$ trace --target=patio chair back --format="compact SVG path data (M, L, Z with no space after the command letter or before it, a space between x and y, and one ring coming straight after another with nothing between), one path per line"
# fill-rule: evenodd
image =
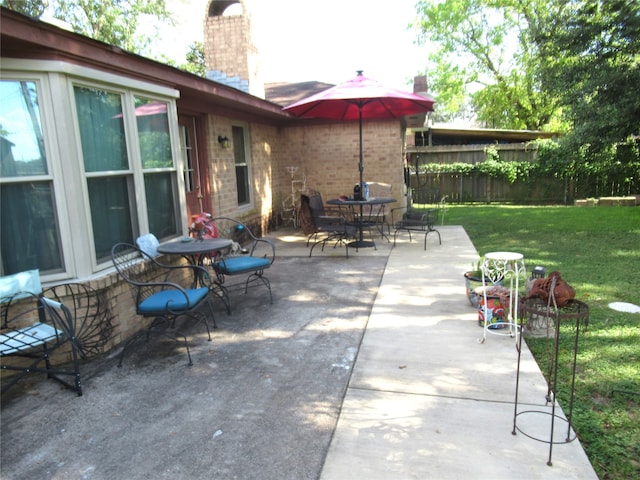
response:
M111 340L114 328L113 321L113 314L103 293L87 285L79 283L67 283L46 288L43 292L44 296L65 305L70 311L78 349L81 358L86 358L103 353Z
M436 207L425 211L410 208L402 213L402 218L398 221L394 223L394 245L395 247L398 234L403 231L408 233L410 243L412 240L412 232L424 233L424 249L426 250L428 235L433 232L437 234L440 246L442 243L440 233L435 227L437 222L440 208ZM396 211L403 211L400 209L393 209ZM393 217L394 211L391 212Z
M314 249L318 245L322 245L322 251L328 241L334 241L336 245L346 245L346 240L355 236L356 229L352 222L349 222L344 213L338 208L329 208L325 207L320 193L314 190L309 190L301 195L301 206L307 206L310 213L310 227L302 231L308 236L307 243L308 247L313 239L314 241L309 254L311 257ZM345 248L346 255L348 258L348 248ZM324 234L320 238L319 234Z

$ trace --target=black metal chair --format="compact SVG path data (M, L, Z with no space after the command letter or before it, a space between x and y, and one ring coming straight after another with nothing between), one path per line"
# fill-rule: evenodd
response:
M64 304L70 310L78 350L82 359L104 353L104 349L112 338L113 328L113 315L104 294L85 284L77 283L65 283L44 289L43 294L46 297Z
M259 282L268 288L270 303L274 303L269 279L265 276L264 272L271 267L275 259L275 245L271 240L255 236L248 226L238 220L227 217L217 217L212 219L218 237L232 240L233 246L226 252L218 252L210 256L210 264L217 277L216 286L222 289L223 294L226 298L226 306L230 310L229 290L237 286L243 287L245 295L250 285L255 282ZM227 277L239 276L246 277L243 282L234 285L227 282Z
M308 235L307 242L307 248L313 240L309 255L311 258L314 248L320 244L324 252L325 245L329 242L334 242L333 247L341 246L345 246L346 257L348 258L348 249L347 244L350 239L355 240L357 228L354 223L349 221L341 210L337 208L332 209L325 207L320 193L316 191L310 191L301 195L301 212L300 216L303 227L303 232ZM306 229L301 217L305 217L307 224Z
M394 223L394 248L395 246L398 233L403 231L409 233L409 241L412 242L412 232L417 233L424 233L424 250L426 250L427 242L427 238L430 233L435 232L438 236L439 244L442 244L440 233L435 227L438 219L438 214L439 208L429 210L425 211L410 209L403 212L402 217L398 222ZM400 209L392 209L392 217L395 211Z
M199 310L206 304L214 327L216 326L209 287L189 288L181 286L192 283L197 274L203 279L209 278L207 270L201 266L191 265L182 265L172 266L162 264L132 244L126 243L118 243L112 247L111 255L112 261L120 277L128 283L131 288L137 315L153 319L149 326L131 337L124 345L118 365L120 367L127 349L145 332L148 340L151 333L158 332L179 343L183 342L187 352L189 366L193 365L186 335L181 332L176 321L183 316L197 324L201 322L205 325L209 341L211 341L211 335L206 315Z
M0 354L2 358L1 367L3 371L18 372L4 379L1 390L3 394L28 374L41 373L76 392L78 396L82 395L79 360L82 354L77 341L73 318L69 309L63 304L40 294L22 292L1 299L2 331L0 335Z

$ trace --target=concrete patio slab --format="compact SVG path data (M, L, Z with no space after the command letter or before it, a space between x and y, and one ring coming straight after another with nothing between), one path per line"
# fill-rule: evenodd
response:
M513 478L596 478L579 442L554 446L553 467L546 466L548 446L522 434L512 435L516 352L513 338L492 336L481 345L476 311L467 303L462 276L478 256L462 227L441 227L442 246L430 235L426 253L421 240L401 236L395 249L382 240L376 249L362 249L345 258L343 247L318 249L310 259L304 237L293 229L275 232L278 258L269 272L274 294L273 306L261 287L232 297L233 313L229 317L220 306L211 344L201 328L188 331L194 365L188 368L184 348L173 342L154 339L127 355L122 368L116 369L118 350L81 366L85 395L80 397L37 375L22 382L2 398L0 467L2 480L24 479L197 479L285 480ZM544 410L544 380L528 350L524 348L521 399L527 409ZM537 413L518 422L525 431L544 436L545 423Z
M550 435L550 406L546 404L546 382L526 345L522 349L518 412L529 410L542 413L517 415L517 434L513 436L517 354L515 337L490 334L484 343L479 342L483 331L478 325L477 311L464 299L462 276L477 259L477 254L463 229L456 227L440 227L444 245L428 244L426 252L419 243L399 245L391 252L359 352L333 440L321 476L321 480L362 479L433 479L597 478L579 442L553 446L552 466L548 466L549 444L529 438L548 439ZM563 442L567 433L566 422L558 420L554 442ZM559 407L556 413L564 418Z
M548 446L523 435L512 435L512 405L496 402L478 401L471 399L350 388L345 399L338 424L322 474L321 479L506 479L580 479L597 478L578 443L554 446L553 466L547 466Z

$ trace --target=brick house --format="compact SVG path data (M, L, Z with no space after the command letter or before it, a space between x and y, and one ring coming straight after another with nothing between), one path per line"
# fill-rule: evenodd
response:
M130 300L126 300L109 260L110 247L118 241L134 241L136 237L151 231L163 242L185 235L191 216L203 211L240 218L263 234L281 225L282 202L291 192L291 177L286 167L293 166L306 175L307 186L319 190L326 199L350 193L358 179L358 123L297 119L282 111L283 104L259 97L266 89L277 102L294 101L280 89L261 85L253 69L256 51L251 42L248 15L223 16L224 8L238 1L211 0L204 23L206 41L214 45L207 48L208 79L200 77L2 8L0 49L1 84L0 135L2 151L0 179L2 236L1 275L38 267L44 285L79 280L105 290L113 301L120 326L115 343L131 334L134 325ZM404 199L403 166L405 124L400 121L365 122L365 180L391 183L395 198ZM227 56L216 57L215 43L231 33L245 39L225 48ZM298 88L297 94L314 92Z

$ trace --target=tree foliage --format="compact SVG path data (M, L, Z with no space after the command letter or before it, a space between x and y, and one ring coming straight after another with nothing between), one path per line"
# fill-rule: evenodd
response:
M0 0L0 5L1 5L11 10L36 18L40 18L48 7L50 2L43 0Z
M541 89L537 74L538 58L530 37L530 26L545 0L531 0L527 2L512 0L420 0L415 7L420 19L413 24L419 34L419 41L431 48L427 70L429 81L438 101L438 115L440 120L449 120L461 117L469 117L468 106L472 108L477 121L487 127L521 129L543 129L558 128L557 118L558 108L557 97L549 96Z
M206 66L205 61L204 46L202 42L194 42L189 46L189 50L186 56L187 63L182 64L179 68L202 77L206 77Z
M549 3L548 8L539 13L539 20L532 32L532 39L539 47L540 73L545 90L561 99L562 104L566 106L565 113L573 125L573 131L562 141L568 151L580 152L593 162L603 157L608 162L619 160L621 151L633 152L640 130L640 97L636 89L640 82L640 3L635 0L574 0L567 2L556 0ZM633 161L633 155L629 154L624 161Z

